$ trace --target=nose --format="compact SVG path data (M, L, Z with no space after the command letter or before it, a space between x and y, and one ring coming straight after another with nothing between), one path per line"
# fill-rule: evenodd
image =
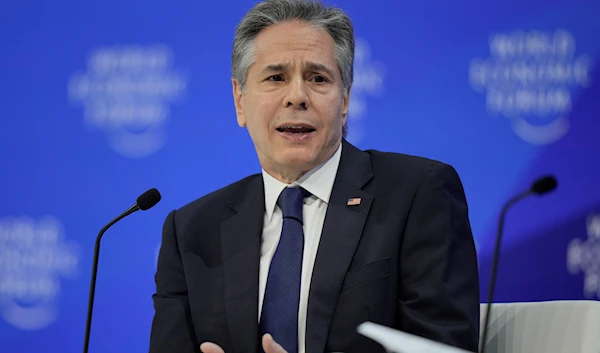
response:
M309 106L309 101L306 89L306 84L302 78L294 78L289 85L289 90L285 100L285 106L297 109L306 110Z

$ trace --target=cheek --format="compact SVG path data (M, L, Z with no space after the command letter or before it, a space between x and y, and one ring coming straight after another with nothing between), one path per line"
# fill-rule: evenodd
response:
M272 115L269 111L264 108L260 106L255 106L251 113L251 117L247 117L247 127L250 133L254 136L263 139L267 138L270 133L272 122Z
M256 113L255 117L258 128L263 129L265 134L269 133L275 126L277 122L276 121L277 111L275 107L271 104L264 104L259 107L259 109Z
M256 127L260 125L264 119L263 118L265 115L265 105L262 100L258 97L254 96L248 98L247 103L244 108L247 119L248 120L248 124Z
M332 129L336 129L343 124L344 119L342 115L342 105L337 101L333 102L331 100L323 105L324 109L325 108L323 116L327 118L322 122L329 128Z

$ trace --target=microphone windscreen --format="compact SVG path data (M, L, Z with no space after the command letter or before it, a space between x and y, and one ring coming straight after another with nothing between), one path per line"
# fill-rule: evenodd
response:
M144 211L149 209L156 205L161 199L161 195L157 189L153 188L140 195L137 199L137 204L139 208L139 209Z
M557 186L557 180L552 176L546 176L541 178L534 182L531 189L534 193L539 194L541 195L554 190Z

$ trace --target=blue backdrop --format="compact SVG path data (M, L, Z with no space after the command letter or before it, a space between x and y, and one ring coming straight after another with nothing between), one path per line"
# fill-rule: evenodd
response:
M162 224L168 211L260 169L248 132L236 126L230 79L230 55L235 26L254 1L52 1L4 1L0 5L0 195L0 352L79 352L82 347L94 239L101 226L132 204L139 193L156 186L164 198L155 208L122 220L107 233L103 241L90 352L147 352L152 314L153 279ZM500 301L600 298L600 141L600 5L597 0L381 1L337 1L354 19L357 41L355 84L352 91L349 140L360 147L402 152L440 159L455 166L464 182L479 255L482 283L482 301L486 299L491 250L499 209L505 200L548 172L559 178L559 189L547 197L524 200L509 213L496 298Z

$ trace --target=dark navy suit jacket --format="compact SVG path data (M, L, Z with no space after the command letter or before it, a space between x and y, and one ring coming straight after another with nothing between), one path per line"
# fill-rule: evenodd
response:
M478 349L479 325L479 288L477 260L463 187L455 170L447 164L414 156L370 150L362 151L343 140L342 154L325 219L312 277L307 310L306 353L336 352L357 353L385 352L382 347L357 333L355 328L363 322L370 321L473 351ZM217 343L228 353L257 353L260 342L258 324L259 263L264 210L264 188L261 174L256 174L202 197L169 214L165 220L156 276L155 312L150 341L150 353L176 353L199 352L199 345L206 340ZM359 205L347 206L350 198L362 198Z

